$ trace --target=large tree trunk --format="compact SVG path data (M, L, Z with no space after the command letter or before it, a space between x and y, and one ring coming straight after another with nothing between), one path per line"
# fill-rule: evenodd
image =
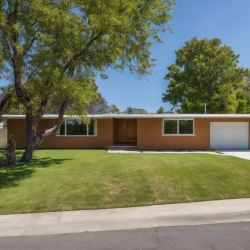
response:
M30 162L32 158L34 152L39 145L40 145L44 138L42 138L39 140L38 136L34 136L32 141L28 141L28 143L26 140L26 148L24 154L22 155L21 162Z
M21 162L30 162L32 158L33 153L35 149L34 138L35 140L38 123L41 118L40 119L37 117L32 116L32 115L31 111L29 114L27 111L26 116L26 148L24 153L21 159Z
M8 146L6 148L6 165L12 165L16 163L17 163L16 158L15 149L16 151L16 144L17 138L15 136L11 135L10 134L8 142Z
M21 159L21 162L30 162L32 158L34 152L39 146L46 137L56 132L59 128L63 122L63 118L64 112L67 106L67 102L65 101L64 101L60 109L58 118L57 119L54 124L51 125L48 129L44 130L37 135L36 134L38 124L42 116L32 116L32 113L26 113L26 148L24 153Z

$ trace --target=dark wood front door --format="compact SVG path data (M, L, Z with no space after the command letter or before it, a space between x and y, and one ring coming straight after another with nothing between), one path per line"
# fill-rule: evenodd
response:
M127 121L126 122L126 141L137 141L137 120L129 120Z

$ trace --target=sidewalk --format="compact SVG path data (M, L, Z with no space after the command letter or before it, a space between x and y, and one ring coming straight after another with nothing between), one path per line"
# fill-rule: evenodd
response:
M210 224L234 222L243 222L250 221L250 198L245 199L239 199L212 201L189 203L173 204L126 208L94 210L86 210L57 212L24 214L0 215L0 237L13 236L48 235L55 234L61 234L82 232L89 231L100 231L144 228L164 226L193 225Z

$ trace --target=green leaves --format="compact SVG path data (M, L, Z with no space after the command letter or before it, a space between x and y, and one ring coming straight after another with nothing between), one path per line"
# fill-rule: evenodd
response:
M0 7L0 74L7 79L12 78L12 85L15 81L16 94L21 103L35 114L42 114L41 107L47 103L49 107L59 106L67 99L69 113L83 114L87 104L96 97L96 87L94 79L98 72L104 72L106 68L113 67L122 71L126 67L130 68L131 73L141 75L151 73L156 60L152 56L150 49L154 41L162 42L158 32L171 30L168 24L172 17L173 7L177 1L173 0L135 0L131 1L117 0L25 0L11 1L4 0ZM8 61L11 70L5 67ZM16 72L14 79L12 72Z
M161 107L157 110L156 114L164 114L164 109L165 108Z
M221 39L215 38L209 40L206 38L199 40L196 37L186 42L184 47L175 52L176 58L175 64L169 66L165 79L170 81L165 95L163 94L163 101L168 101L175 106L180 104L181 110L180 112L187 113L203 113L203 102L208 104L209 113L236 113L238 104L236 97L236 90L245 88L246 82L245 77L249 74L247 69L237 67L239 54L235 55L230 46L225 45L221 46Z

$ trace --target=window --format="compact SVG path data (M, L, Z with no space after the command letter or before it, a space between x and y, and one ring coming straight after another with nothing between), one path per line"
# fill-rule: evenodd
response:
M193 134L193 120L179 120L179 134Z
M177 119L179 120L163 120L163 134L166 135L194 135L194 121L193 119L185 120L181 120Z
M164 125L164 134L177 134L177 120L165 120Z
M57 133L57 136L95 136L97 133L97 129L96 131L97 126L96 125L96 120L91 119L90 124L85 124L80 120L73 119L75 120L65 120L61 126Z

